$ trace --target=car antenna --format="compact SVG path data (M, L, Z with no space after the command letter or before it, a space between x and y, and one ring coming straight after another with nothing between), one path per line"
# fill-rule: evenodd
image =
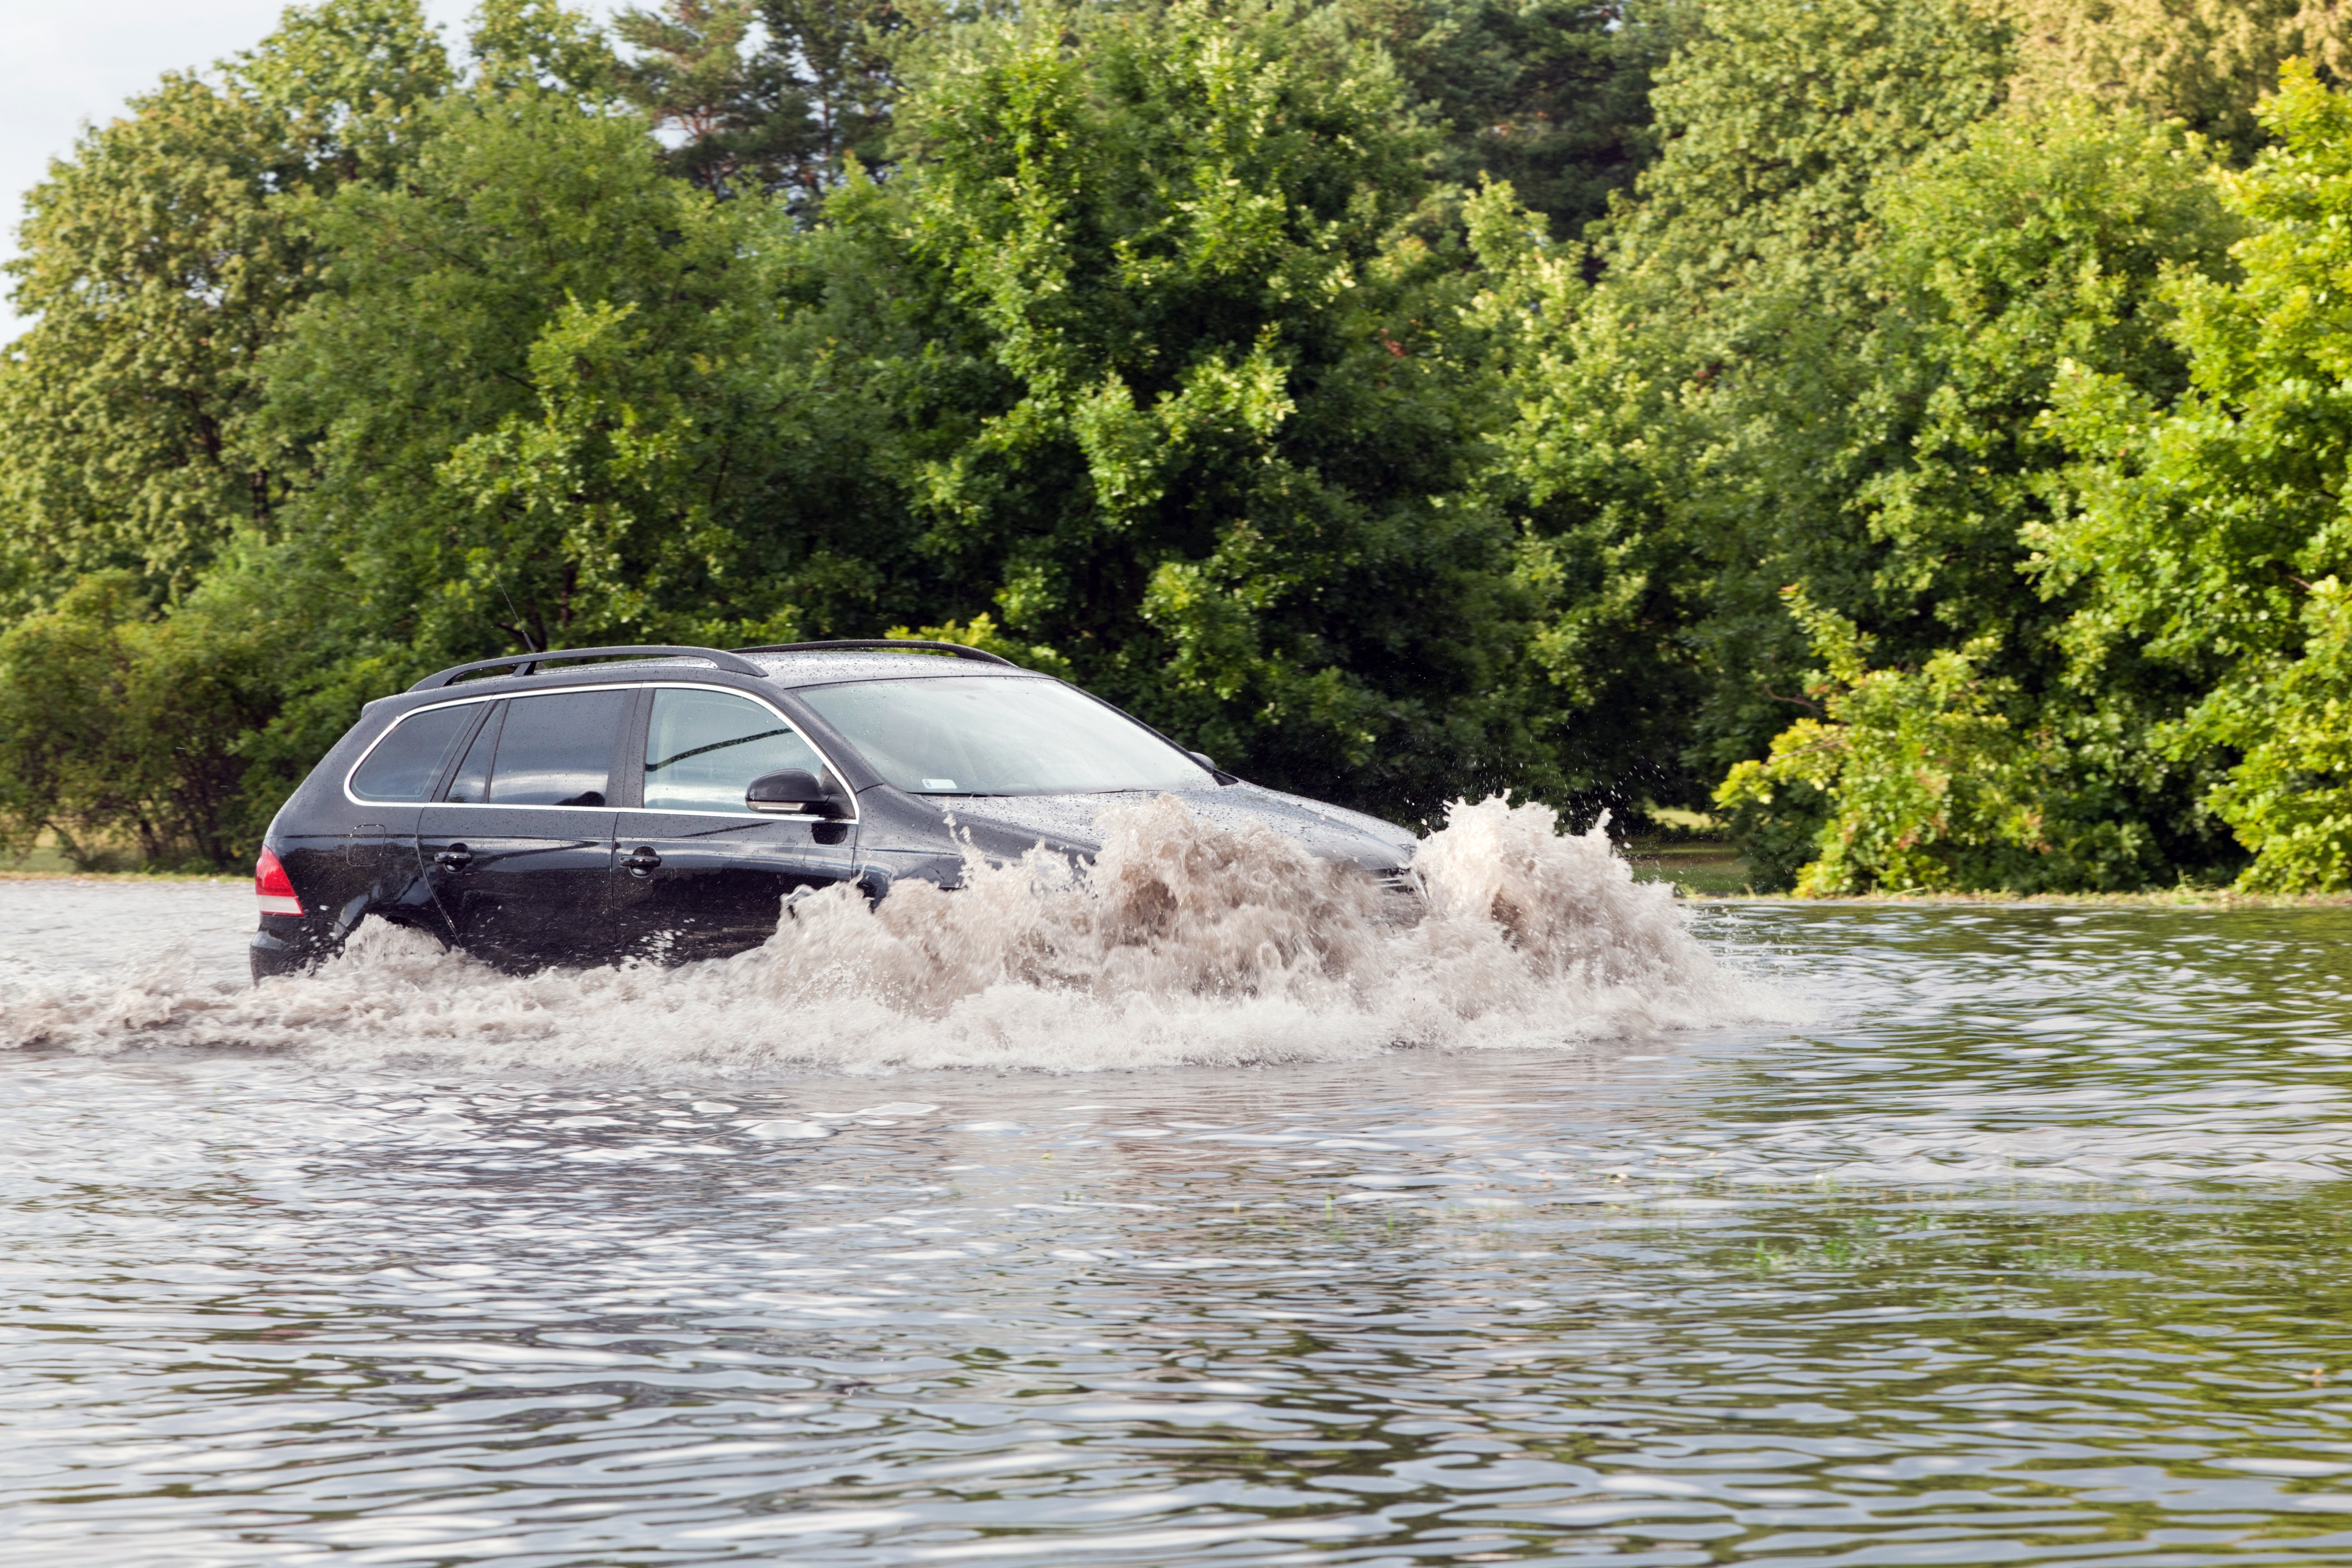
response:
M526 623L520 614L505 586L501 583L500 587L501 596L507 603L515 622L518 634L525 641L527 651L535 654L539 651L528 631Z

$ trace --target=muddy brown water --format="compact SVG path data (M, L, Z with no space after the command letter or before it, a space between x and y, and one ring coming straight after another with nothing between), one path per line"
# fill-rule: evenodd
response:
M1761 1005L1484 1050L1474 1036L1274 1061L1046 1072L1019 1063L890 1071L642 1049L534 1069L513 1032L403 1053L329 986L309 1050L283 1000L261 1045L155 1034L97 1050L98 1024L0 1052L0 1563L998 1564L2339 1564L2352 1562L2352 1327L2345 1205L2352 1167L2352 918L2338 912L1727 905L1691 913L1692 937ZM119 994L228 994L251 906L243 888L0 883L0 981L18 1010L75 997L135 1037ZM621 994L572 1030L640 1031ZM1050 1018L1050 1067L1078 1061L1062 1031L1118 1023Z

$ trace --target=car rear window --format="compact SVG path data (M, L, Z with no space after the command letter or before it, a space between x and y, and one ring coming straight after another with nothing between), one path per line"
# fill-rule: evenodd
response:
M449 752L479 710L470 704L433 709L406 715L373 747L352 777L351 793L368 801L395 803L425 801L446 763Z

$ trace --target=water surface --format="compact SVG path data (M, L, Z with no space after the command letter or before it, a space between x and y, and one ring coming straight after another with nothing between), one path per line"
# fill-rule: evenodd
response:
M883 1075L324 1065L292 1050L0 1051L0 1563L909 1563L2309 1564L2352 1563L2352 1362L2344 1210L2352 1160L2344 913L1743 906L1694 917L1711 948L1811 1014L1806 1024L1665 1030L1540 1049L1399 1051L1365 1059L1068 1075L961 1070ZM251 900L241 889L0 883L0 942L17 983L190 942L179 972L233 974Z

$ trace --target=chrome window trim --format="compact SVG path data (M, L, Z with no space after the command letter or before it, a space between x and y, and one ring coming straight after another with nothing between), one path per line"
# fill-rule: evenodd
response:
M853 826L862 820L858 804L841 770L822 745L772 703L758 693L711 682L670 680L622 683L600 682L471 696L422 705L403 713L376 738L346 772L341 787L348 803L363 807L407 806L504 810L632 813L674 816L691 816L741 822L776 821L835 822ZM660 689L709 690L738 697L764 707L817 755L848 799L851 814L847 818L819 817L806 813L729 812L608 805L593 807L485 802L383 801L357 795L351 784L372 753L402 724L418 714L448 708L481 705L509 699L585 691L633 691Z
M377 736L348 769L341 784L341 792L349 803L364 807L399 806L451 804L428 801L385 801L358 795L352 785L356 774L373 754L398 728L411 718L428 711L457 707L484 705L500 700L508 693L469 696L425 704L402 713ZM572 807L561 809L603 809Z

